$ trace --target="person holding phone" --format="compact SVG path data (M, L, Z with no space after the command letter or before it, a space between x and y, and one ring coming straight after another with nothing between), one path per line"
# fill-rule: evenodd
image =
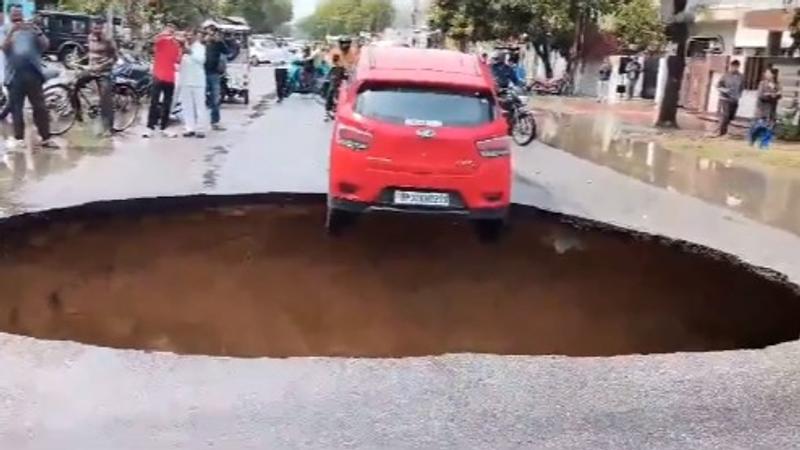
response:
M21 4L11 4L9 10L10 24L6 31L6 37L2 47L6 57L5 80L9 89L9 99L12 117L14 138L9 144L9 149L24 145L25 131L24 111L25 99L29 101L33 110L33 118L41 139L41 147L46 148L58 148L51 138L49 123L49 117L44 100L43 87L45 79L42 62L42 54L49 47L49 42L40 28L31 23L25 21Z

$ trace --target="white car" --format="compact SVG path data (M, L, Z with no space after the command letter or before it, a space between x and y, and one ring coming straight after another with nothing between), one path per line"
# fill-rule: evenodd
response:
M274 42L265 40L254 41L254 42L250 49L250 61L251 65L256 66L263 64L275 64L286 63L288 58L287 54L288 52L283 48L277 46Z

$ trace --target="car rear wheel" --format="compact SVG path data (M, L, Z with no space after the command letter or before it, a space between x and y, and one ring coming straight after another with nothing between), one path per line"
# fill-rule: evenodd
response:
M481 219L474 222L474 226L480 242L489 243L497 242L502 236L506 228L506 222L501 219Z
M346 211L344 211L329 207L327 211L326 220L326 230L329 235L334 236L340 236L348 228L354 225L356 218L356 214Z

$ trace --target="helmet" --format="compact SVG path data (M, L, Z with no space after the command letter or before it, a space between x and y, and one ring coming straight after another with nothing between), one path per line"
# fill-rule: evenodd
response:
M506 58L506 54L503 52L499 50L494 50L496 51L493 51L490 58L492 63L505 62Z
M218 24L214 21L209 19L209 20L204 21L201 27L204 29L220 30Z
M354 41L353 40L351 37L347 36L340 36L338 40L339 43L342 44L350 44Z

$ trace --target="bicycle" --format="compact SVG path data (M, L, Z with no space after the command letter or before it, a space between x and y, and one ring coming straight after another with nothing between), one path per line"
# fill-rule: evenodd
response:
M61 135L69 131L76 122L84 122L84 114L91 120L97 120L100 116L100 100L98 83L100 76L85 74L78 76L70 82L53 84L45 88L45 102L50 116L51 134L56 135ZM112 88L113 94L114 120L112 130L116 132L124 131L131 127L137 121L141 107L141 99L134 86L127 82L119 82L114 79Z

